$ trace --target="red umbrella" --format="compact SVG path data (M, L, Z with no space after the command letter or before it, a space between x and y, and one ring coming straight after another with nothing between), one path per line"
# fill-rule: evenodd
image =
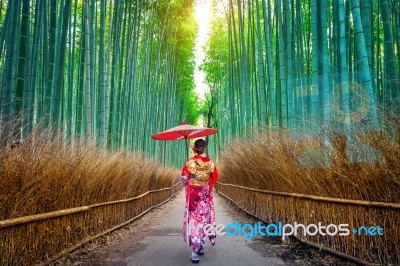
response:
M192 125L188 125L186 122L182 122L179 126L175 127L154 135L150 138L157 140L175 140L186 139L197 138L214 134L218 132L218 130L211 128L205 128L197 126Z
M215 134L219 131L218 130L211 128L206 128L192 125L188 125L186 122L182 122L179 126L175 127L154 135L150 138L157 140L176 140L197 138ZM186 144L187 146L187 141Z

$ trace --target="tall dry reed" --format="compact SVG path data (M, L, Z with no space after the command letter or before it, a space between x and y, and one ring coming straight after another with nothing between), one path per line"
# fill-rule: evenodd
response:
M400 204L400 121L391 121L386 124L390 130L357 134L357 143L364 144L351 148L354 156L366 162L349 163L348 152L348 139L342 136L331 137L332 151L332 163L330 167L310 168L303 165L317 165L323 160L321 156L310 155L304 156L307 152L320 149L323 141L313 136L303 136L303 141L293 137L290 131L271 131L255 134L252 139L232 142L224 152L218 164L221 184L217 185L218 191L229 197L241 208L265 221L275 223L279 222L288 223L317 224L321 221L323 225L349 223L349 230L363 226L384 226L384 236L351 235L342 237L317 235L303 237L308 241L357 258L367 262L382 265L398 265L400 261L400 231L398 225L400 221L400 208L376 207L331 201L322 201L317 197L346 199L353 201L358 200ZM289 196L285 193L294 193L318 196L313 198ZM247 187L282 193L269 193L247 190L243 187ZM234 184L242 187L229 186L224 184ZM374 156L373 149L378 151Z
M97 147L90 142L82 140L68 144L62 133L54 134L54 130L42 130L38 128L22 141L13 140L11 127L0 127L1 144L0 157L0 265L34 265L45 261L49 262L95 238L129 223L169 199L181 189L180 181L179 171L175 169L165 168L152 162L140 154L121 150L112 152L106 149ZM74 208L79 211L63 215L56 211ZM33 214L43 214L39 218ZM89 206L83 208L74 207Z
M168 187L180 181L178 170L164 168L152 162L140 154L121 150L113 152L103 148L95 147L92 142L79 141L66 145L61 133L54 137L53 130L37 130L12 148L12 138L8 141L7 145L0 149L0 220L13 218L58 210L133 197L152 189Z
M349 163L346 153L346 138L342 136L332 137L332 166L324 168L310 168L302 167L303 164L312 165L322 157L312 156L305 156L299 159L300 155L304 152L321 149L323 140L312 137L308 140L299 140L292 137L289 131L271 131L255 134L251 140L238 140L232 143L222 154L218 165L221 173L220 181L233 184L274 191L298 193L312 195L372 201L393 202L400 203L400 142L398 138L385 132L368 133L360 134L357 138L359 144L367 144L377 150L380 155L380 162ZM355 146L354 152L360 154L365 153L365 147L359 146L359 151ZM395 129L399 133L399 123Z

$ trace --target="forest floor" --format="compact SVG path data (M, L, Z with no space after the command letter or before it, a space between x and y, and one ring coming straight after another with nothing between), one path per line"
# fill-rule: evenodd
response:
M180 192L174 199L127 226L95 241L53 263L52 266L65 265L111 265L116 266L135 265L192 265L189 259L191 248L183 241L182 230L182 222L184 207L184 192ZM280 237L254 237L251 241L246 241L244 236L217 236L217 243L212 247L207 239L204 256L200 256L200 264L224 266L249 265L288 266L293 265L307 265L320 266L325 265L348 266L355 264L310 247L291 239L282 241ZM259 222L239 210L215 192L215 200L217 224L228 224L234 222L253 224Z

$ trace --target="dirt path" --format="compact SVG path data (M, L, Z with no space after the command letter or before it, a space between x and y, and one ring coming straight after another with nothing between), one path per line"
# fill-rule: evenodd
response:
M189 261L190 247L183 241L182 230L182 223L184 203L184 193L180 192L173 200L126 227L115 232L57 261L52 265L111 265L115 266L158 265L194 265ZM238 265L268 265L273 266L296 265L353 265L295 242L289 241L282 242L278 237L257 237L250 241L246 241L244 236L230 236L226 235L217 237L217 243L213 248L207 240L205 248L205 255L200 257L200 264L221 266L226 265L233 266ZM215 192L215 200L217 223L228 224L236 221L240 223L256 223L256 221L239 212Z

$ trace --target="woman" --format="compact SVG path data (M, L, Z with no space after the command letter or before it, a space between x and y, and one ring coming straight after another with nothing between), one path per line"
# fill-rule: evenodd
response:
M197 139L194 144L193 151L195 151L196 155L187 161L182 170L182 178L185 184L186 202L185 207L183 228L184 232L184 239L192 248L190 259L193 263L198 263L199 259L198 255L204 255L204 245L206 236L204 230L204 226L208 225L207 230L211 244L214 245L216 240L215 227L215 212L212 192L212 188L218 177L218 173L216 167L209 157L204 154L207 144L206 140L201 139Z

